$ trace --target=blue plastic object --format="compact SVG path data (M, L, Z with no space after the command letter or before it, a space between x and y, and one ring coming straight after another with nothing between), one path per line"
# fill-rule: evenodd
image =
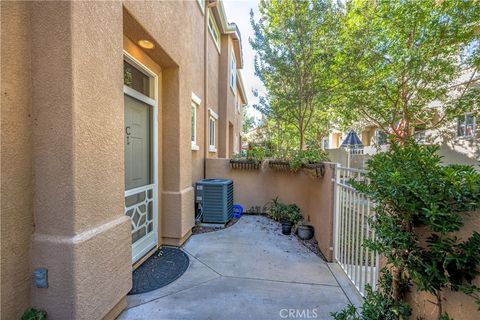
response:
M243 207L241 205L237 204L236 204L234 205L233 206L233 218L236 219L240 218L243 213Z

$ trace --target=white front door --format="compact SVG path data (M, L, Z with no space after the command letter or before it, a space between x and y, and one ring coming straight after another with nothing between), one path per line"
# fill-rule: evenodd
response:
M157 105L156 94L156 76L130 57L126 57L124 65L124 95L125 125L124 129L125 145L125 214L131 218L132 248L132 264L137 261L157 245L157 227L158 215L157 211L156 152L157 145L156 124Z

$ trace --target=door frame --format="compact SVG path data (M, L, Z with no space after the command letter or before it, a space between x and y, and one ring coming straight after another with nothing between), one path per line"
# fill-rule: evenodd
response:
M123 87L124 94L143 102L153 108L153 117L152 121L153 125L153 166L152 170L153 178L153 228L154 244L146 247L136 254L134 255L132 243L132 264L133 264L142 258L152 249L158 246L158 223L159 219L158 206L158 101L159 97L158 82L158 75L138 60L125 50L123 50L123 61L126 61L153 79L154 99L148 97L124 84ZM135 193L134 191L143 187L142 187L125 190L124 198L129 193Z

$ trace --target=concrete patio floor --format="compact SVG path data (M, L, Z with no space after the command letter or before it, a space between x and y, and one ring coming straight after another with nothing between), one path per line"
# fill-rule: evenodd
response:
M293 236L285 236L280 233L280 225L263 216L243 216L236 224L224 230L192 236L183 248L190 258L190 264L185 274L174 282L158 290L138 295L128 296L128 306L118 319L256 319L331 319L330 313L342 309L350 302L358 305L360 298L346 277L335 264L328 264L306 248Z

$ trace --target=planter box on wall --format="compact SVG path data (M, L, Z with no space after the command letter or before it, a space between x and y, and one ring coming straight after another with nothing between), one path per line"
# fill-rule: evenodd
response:
M319 178L324 176L325 172L325 164L323 163L319 163L315 164L307 164L302 166L302 167L306 172L308 175L314 178Z
M260 169L262 162L257 160L239 159L231 159L230 162L230 168L235 169L256 170Z
M295 172L299 170L297 170L291 169L289 161L281 160L269 160L268 163L269 167L274 170L280 171L284 171Z

